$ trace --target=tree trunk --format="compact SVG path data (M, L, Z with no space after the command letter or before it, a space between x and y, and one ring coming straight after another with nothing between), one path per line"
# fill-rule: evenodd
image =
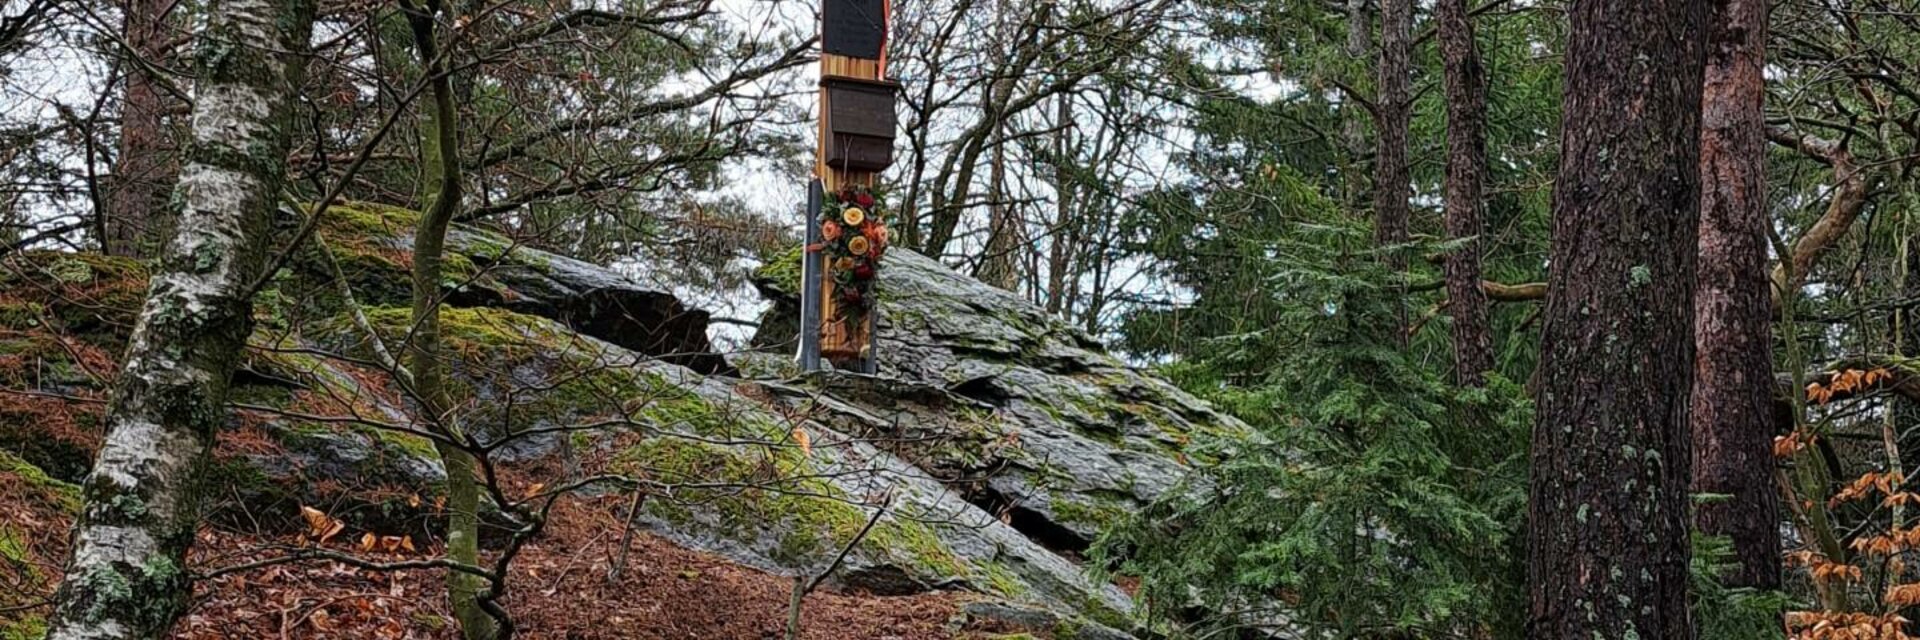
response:
M190 591L184 560L198 522L195 482L218 429L228 417L224 407L227 384L251 330L250 290L265 267L273 212L281 197L296 92L305 61L298 55L276 54L306 49L315 9L307 0L224 0L214 2L200 46L197 98L191 126L192 143L179 184L184 201L182 233L168 244L154 275L107 412L107 437L84 487L85 505L75 527L73 549L46 636L55 640L160 638L183 610Z
M1445 225L1449 238L1463 243L1443 264L1448 295L1447 311L1452 318L1451 335L1455 356L1456 376L1461 385L1478 386L1484 384L1486 372L1493 367L1487 298L1481 283L1482 222L1481 217L1483 191L1487 169L1485 145L1486 80L1470 18L1468 0L1438 0L1435 7L1438 37L1443 58L1447 121L1447 153L1445 187Z
M1369 34L1369 22L1366 10L1366 0L1346 0L1345 7L1347 13L1348 29L1346 47L1348 55L1358 58L1364 55L1371 44Z
M1081 229L1085 226L1075 219L1073 214L1076 189L1069 157L1072 152L1073 113L1069 94L1057 96L1055 126L1058 130L1054 137L1053 184L1055 192L1055 213L1049 246L1046 294L1044 300L1046 311L1064 319L1070 319L1073 295L1068 286L1077 286L1079 279L1068 276L1075 263L1073 258L1081 252Z
M1915 244L1915 236L1920 234L1920 210L1910 207L1902 212L1902 234L1896 245L1902 287L1901 298L1908 301L1920 300L1920 247ZM1898 432L1895 442L1905 473L1911 473L1916 466L1915 454L1920 451L1920 433L1913 427L1920 424L1920 397L1903 397L1896 400L1891 418ZM1894 309L1891 318L1891 329L1896 353L1907 358L1920 357L1920 306L1909 304Z
M1018 211L1010 205L1006 185L1006 143L1003 124L998 130L990 162L989 183L989 216L988 235L983 258L977 277L983 282L1008 291L1018 291L1018 270L1016 266L1021 248L1018 238L1022 225L1018 218Z
M1694 299L1696 353L1691 411L1694 493L1728 495L1726 500L1705 502L1698 507L1695 523L1702 533L1729 537L1739 562L1738 570L1723 578L1728 585L1771 589L1779 586L1781 545L1773 470L1772 364L1769 285L1767 274L1767 204L1764 183L1765 138L1763 65L1767 9L1765 0L1715 0L1709 3L1700 146L1701 198L1696 289Z
M457 441L467 440L451 419L452 402L445 381L439 317L445 236L462 203L462 184L458 154L458 116L450 67L439 47L436 20L441 3L430 0L424 10L409 10L408 16L424 75L430 84L431 101L421 112L422 213L415 233L412 272L412 334L407 353L407 369L422 410L444 434ZM435 446L447 473L448 557L455 562L478 567L478 516L479 492L474 455L459 446L437 440ZM483 580L467 572L447 571L449 602L467 640L489 640L502 632L482 602ZM438 16L451 23L451 16Z
M173 146L164 121L169 104L155 70L170 63L166 14L173 3L169 0L128 0L125 5L122 36L128 49L122 53L132 59L125 67L126 75L120 122L120 135L111 191L105 201L103 251L111 255L147 258L158 254L172 233L174 222L169 193L175 178L171 174Z
M1410 61L1412 0L1382 0L1380 4L1381 20L1381 49L1378 67L1379 94L1376 101L1378 121L1376 140L1376 183L1374 187L1375 235L1377 243L1382 246L1403 244L1409 240L1410 212L1410 180L1407 156L1410 115ZM1406 305L1403 296L1396 303L1398 311L1393 333L1401 343L1405 343ZM1396 276L1404 275L1408 261L1404 251L1395 250L1388 254L1387 261Z
M1529 505L1529 638L1557 640L1634 637L1650 640L1688 640L1693 637L1687 609L1690 550L1688 514L1690 451L1688 417L1694 345L1692 298L1700 206L1699 159L1705 4L1686 0L1576 0L1570 8L1559 175L1555 185L1550 273L1532 451Z

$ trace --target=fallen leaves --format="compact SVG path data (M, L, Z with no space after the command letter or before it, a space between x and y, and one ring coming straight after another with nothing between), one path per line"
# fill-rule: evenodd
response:
M417 549L411 536L395 536L389 535L379 536L370 532L363 534L360 540L359 549L363 552L383 551L389 553L416 553Z
M343 531L346 527L345 523L317 509L302 504L299 511L309 528L304 537L317 545L324 545L331 539Z

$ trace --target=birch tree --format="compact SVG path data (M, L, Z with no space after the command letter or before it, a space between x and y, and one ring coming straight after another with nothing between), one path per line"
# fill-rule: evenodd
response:
M209 10L197 51L198 80L191 120L190 145L177 189L184 204L181 231L165 249L134 332L107 412L107 437L84 487L84 508L77 521L73 548L47 636L54 640L160 638L182 612L191 589L183 561L198 524L195 484L218 427L225 422L225 391L251 329L251 292L267 261L273 213L282 193L294 105L311 31L314 7L306 0L217 0Z

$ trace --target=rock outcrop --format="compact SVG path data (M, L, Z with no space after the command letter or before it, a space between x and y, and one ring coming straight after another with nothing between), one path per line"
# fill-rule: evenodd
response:
M798 375L787 362L797 302L797 253L770 260L755 281L773 303L760 328L764 351L719 356L707 345L705 314L607 269L520 245L495 234L463 228L452 235L444 332L463 403L452 417L493 447L492 459L554 485L602 476L622 482L587 483L584 492L647 491L637 522L670 540L762 569L811 576L848 552L831 581L884 594L951 588L978 591L1014 610L1039 608L1062 624L1122 638L1133 605L1120 588L1091 578L1076 557L1104 526L1174 487L1190 463L1184 446L1195 434L1240 432L1246 427L1167 383L1103 353L1097 341L1006 292L983 285L911 252L894 252L880 280L879 375L832 372ZM358 529L431 533L431 497L444 477L401 389L371 361L369 328L391 345L408 337L405 281L412 213L357 204L331 210L321 233L365 320L347 314L324 262L302 261L264 303L252 353L235 383L235 415L218 451L227 522L322 503ZM50 295L0 297L0 373L9 383L47 394L0 408L0 446L62 480L77 480L96 434L85 399L97 399L133 309L74 304L59 292L138 296L139 267L70 254L10 255L0 273L9 291L40 290ZM61 415L59 447L47 445L52 414Z
M830 373L830 406L844 421L872 426L904 421L914 432L951 432L952 406L993 412L996 431L1020 444L981 458L965 448L932 447L921 466L977 473L992 471L974 497L1007 512L1015 526L1056 547L1079 551L1116 515L1131 512L1171 488L1189 463L1184 447L1195 435L1243 433L1248 427L1159 378L1139 371L1104 352L1096 340L1013 294L959 274L916 252L892 252L876 289L881 300L878 324L880 379ZM764 316L760 345L783 349L798 315L796 252L760 268L756 283L776 305Z

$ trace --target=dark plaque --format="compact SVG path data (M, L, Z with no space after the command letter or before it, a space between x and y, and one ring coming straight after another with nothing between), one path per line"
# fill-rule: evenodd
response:
M822 79L822 89L827 93L826 122L828 133L826 159L829 165L844 170L881 171L891 165L897 122L894 107L899 84L892 82L836 77Z
M887 24L885 0L823 0L822 17L822 46L825 53L867 59L879 59L884 49Z

